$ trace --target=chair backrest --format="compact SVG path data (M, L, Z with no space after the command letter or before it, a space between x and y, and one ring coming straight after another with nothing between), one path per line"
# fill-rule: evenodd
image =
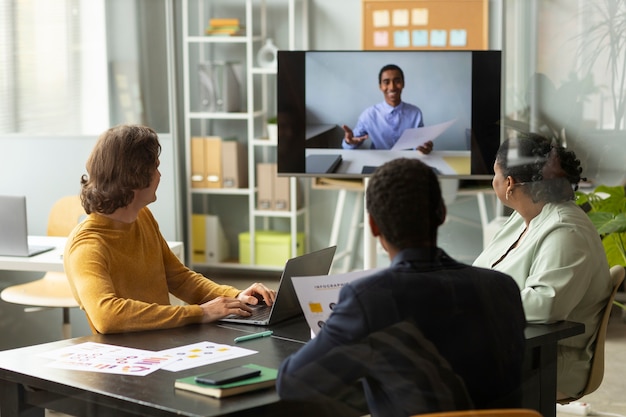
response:
M605 342L609 319L613 304L616 294L622 283L626 274L626 269L620 265L616 265L610 268L611 279L613 286L612 292L609 298L601 320L596 339L593 356L591 364L589 378L581 396L586 395L596 390L600 385L602 381L604 373L604 360Z
M56 201L49 213L47 231L48 236L57 236L64 237L68 236L73 229L86 215L78 195L72 195L63 197Z
M424 414L419 414L410 417L543 417L538 411L531 409L486 409L484 410L472 410L448 411Z

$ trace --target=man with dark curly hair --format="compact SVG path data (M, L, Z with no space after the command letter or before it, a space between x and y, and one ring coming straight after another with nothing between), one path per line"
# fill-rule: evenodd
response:
M156 132L149 127L134 125L121 125L107 130L99 138L87 162L87 174L81 177L81 200L88 217L76 227L68 238L64 256L64 266L74 295L83 310L94 333L115 333L177 327L192 323L211 322L232 314L248 316L251 310L247 304L256 304L260 298L271 305L276 293L258 282L243 291L227 285L220 285L189 269L176 257L161 234L158 224L147 206L156 200L156 191L160 181L159 158L161 149ZM170 305L169 293L189 304L185 305Z
M403 416L452 409L470 408L459 394L457 383L448 371L462 379L472 405L477 408L520 407L521 366L523 357L525 320L518 287L511 277L496 271L460 264L437 247L437 229L444 223L446 212L437 176L432 169L417 159L400 158L390 161L376 169L367 186L366 201L370 230L390 256L390 266L342 286L336 307L318 335L281 364L277 386L280 398L298 400L327 399L341 403L350 385L362 380L370 414L374 416Z

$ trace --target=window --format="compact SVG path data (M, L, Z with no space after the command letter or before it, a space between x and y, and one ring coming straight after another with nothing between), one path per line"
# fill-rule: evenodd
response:
M39 0L0 0L0 134L22 133L35 135L42 134L86 134L99 132L105 129L109 121L104 8L104 0L61 0L57 1Z

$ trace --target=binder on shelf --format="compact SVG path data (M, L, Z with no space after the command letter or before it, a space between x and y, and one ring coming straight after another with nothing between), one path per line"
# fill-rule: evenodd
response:
M222 227L218 216L214 215L200 214L192 214L192 262L197 263L208 263L206 264L218 263L228 258L229 254L229 245Z
M206 188L222 188L222 141L221 137L214 136L204 137L204 156L205 172Z
M206 181L204 163L204 138L200 137L191 137L191 157L191 188L206 188L207 184Z
M248 188L248 180L247 149L245 145L235 140L222 141L222 183L224 188Z
M198 64L198 69L200 104L202 111L211 112L236 112L241 111L241 87L235 72L235 67L240 64L238 62L214 61L204 62Z
M273 179L276 174L276 164L268 163L257 163L257 209L262 210L271 210L273 206Z
M273 202L272 206L273 210L282 211L290 211L290 177L278 177L276 169L276 164L274 164L274 174L273 181L274 179L273 196Z

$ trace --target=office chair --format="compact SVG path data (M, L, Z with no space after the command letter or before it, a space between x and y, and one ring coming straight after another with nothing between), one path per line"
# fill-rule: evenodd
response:
M517 408L513 409L496 409L474 410L448 411L439 412L424 414L419 414L410 417L542 417L542 414L535 410L531 409L524 409Z
M63 316L63 322L62 333L64 338L71 338L70 308L78 307L65 274L61 272L46 272L41 279L27 283L8 287L0 293L0 298L6 302L30 306L24 309L28 312L39 311L50 308L62 308ZM85 215L79 196L65 196L55 202L49 214L47 232L48 236L58 236L67 237L74 227L82 220Z
M581 393L575 397L556 400L558 403L563 404L578 400L582 397L595 391L600 385L602 381L604 373L604 366L605 342L608 324L613 304L617 292L625 278L626 270L624 266L616 265L610 268L610 273L613 285L613 289L609 298L600 323L597 335L587 383L585 387Z

